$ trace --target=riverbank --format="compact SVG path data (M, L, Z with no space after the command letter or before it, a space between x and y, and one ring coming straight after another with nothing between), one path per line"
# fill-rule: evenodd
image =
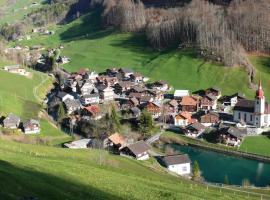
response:
M201 140L197 139L189 138L183 135L174 133L172 132L166 132L160 136L160 141L166 144L174 144L187 145L194 146L200 148L217 152L229 155L233 155L233 156L246 158L256 160L258 161L270 163L270 157L245 152L241 151L234 147L227 146L215 144L212 144L208 142Z

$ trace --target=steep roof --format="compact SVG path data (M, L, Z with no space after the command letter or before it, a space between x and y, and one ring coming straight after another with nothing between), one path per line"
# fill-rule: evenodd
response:
M183 119L191 119L192 116L191 113L187 112L188 111L184 111L180 113L176 116L177 119L181 118L180 119L182 118Z
M116 145L119 145L120 143L121 146L125 144L126 142L125 138L121 135L119 133L115 133L111 135L111 137L110 135L108 139Z
M88 106L83 109L85 109L94 115L99 113L100 112L100 108L96 105L90 105L92 106Z
M149 150L149 146L143 141L139 141L135 143L128 146L127 147L133 154L137 155Z
M191 161L188 156L187 154L180 154L178 155L171 155L163 157L163 161L165 164L167 166L180 164L191 163Z
M193 97L189 96L185 96L183 97L182 98L182 99L180 103L183 107L185 105L196 106L197 104L197 100Z
M254 111L255 102L252 100L242 99L238 101L234 108L235 111L240 111L249 112L253 113Z
M204 130L206 127L200 123L199 122L195 122L190 125L189 126L189 127L198 131Z

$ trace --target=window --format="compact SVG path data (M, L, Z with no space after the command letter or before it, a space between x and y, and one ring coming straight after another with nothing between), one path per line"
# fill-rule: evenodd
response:
M250 121L253 121L253 117L254 116L250 115Z
M187 171L187 167L185 165L182 169L182 171L186 172Z
M244 115L244 120L246 123L247 117L246 112Z
M259 104L259 101L257 101L257 104Z
M241 118L241 113L239 111L238 116L239 121Z

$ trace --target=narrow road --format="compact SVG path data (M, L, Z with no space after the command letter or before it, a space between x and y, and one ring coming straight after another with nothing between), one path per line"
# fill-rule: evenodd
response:
M160 132L152 136L148 139L147 138L146 143L150 145L151 144L156 141L159 140L160 136L163 134L164 130L161 130Z

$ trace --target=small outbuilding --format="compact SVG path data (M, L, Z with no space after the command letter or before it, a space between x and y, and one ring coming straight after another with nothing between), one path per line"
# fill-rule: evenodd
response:
M149 153L148 155L149 146L143 141L139 141L135 143L127 146L125 147L121 150L121 154L127 155L132 157L136 159L137 160L145 160L149 159Z
M163 161L168 170L175 173L179 175L189 175L191 172L191 161L188 156L187 154L180 154L176 155L170 155L163 157Z

